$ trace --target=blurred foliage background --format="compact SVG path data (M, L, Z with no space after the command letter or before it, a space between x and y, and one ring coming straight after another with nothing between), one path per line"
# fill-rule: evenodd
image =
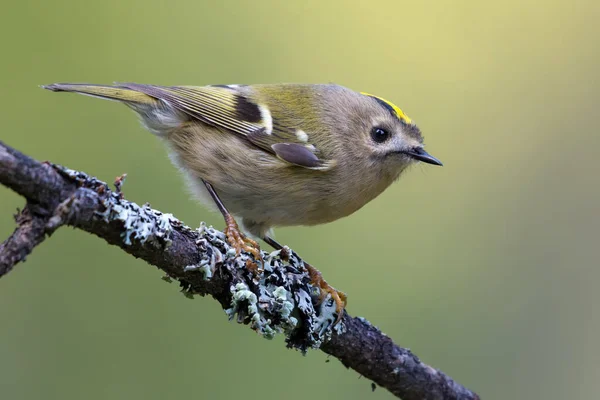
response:
M0 17L2 60L0 67L1 140L32 156L77 168L110 182L120 173L129 173L124 189L129 199L171 212L194 227L202 220L221 227L221 216L209 213L190 198L160 143L140 126L131 111L112 102L44 91L36 85L65 81L103 83L122 81L162 84L196 84L294 82L333 82L386 97L404 109L422 128L430 152L445 162L445 167L418 166L378 198L351 217L320 227L279 229L276 236L322 270L328 281L349 294L349 313L366 317L395 340L487 399L526 398L540 399L595 398L600 374L600 319L596 307L600 301L598 249L599 212L598 145L600 3L593 1L384 1L224 2L147 0L88 2L59 0L7 2ZM188 300L160 279L160 272L85 233L62 228L0 283L0 394L7 399L161 399L165 398L256 399L390 399L385 389L371 393L370 383L316 350L305 356L285 349L282 338L270 342L229 321L212 299ZM25 203L20 197L0 186L0 235L6 238L14 228L12 214Z

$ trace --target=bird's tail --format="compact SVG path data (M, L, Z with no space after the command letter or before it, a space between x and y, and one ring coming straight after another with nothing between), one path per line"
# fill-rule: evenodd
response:
M55 84L45 85L41 87L56 92L72 92L99 98L123 102L135 108L137 106L155 106L158 100L141 92L122 86L98 85L92 84L56 83Z
M131 84L131 87L126 84L121 85L117 84L113 86L107 85L56 83L57 84L46 85L41 87L56 92L72 92L86 95L120 102L128 106L136 112L140 117L143 124L149 131L158 136L165 137L174 129L181 127L181 124L189 119L188 116L174 108L169 104L156 98L137 90L136 86L142 88L149 85L137 85Z

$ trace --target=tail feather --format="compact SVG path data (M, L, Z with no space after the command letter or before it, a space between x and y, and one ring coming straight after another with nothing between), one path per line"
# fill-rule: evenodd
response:
M56 92L72 92L99 98L118 101L127 103L131 105L156 105L157 101L156 99L141 92L120 86L101 85L89 84L59 83L54 83L56 84L43 85L42 88Z
M169 134L173 129L181 128L181 124L189 119L187 115L174 108L168 103L124 85L116 85L112 86L108 85L80 84L64 83L58 83L54 84L42 86L45 89L57 92L72 92L99 98L117 101L126 105L135 111L140 117L143 124L149 131L158 136L162 137Z

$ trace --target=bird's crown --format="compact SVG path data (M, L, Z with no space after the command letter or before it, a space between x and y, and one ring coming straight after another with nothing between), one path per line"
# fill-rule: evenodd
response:
M412 120L397 106L389 101L382 98L365 92L361 92L361 94L374 98L376 100L394 116L407 124L411 124Z

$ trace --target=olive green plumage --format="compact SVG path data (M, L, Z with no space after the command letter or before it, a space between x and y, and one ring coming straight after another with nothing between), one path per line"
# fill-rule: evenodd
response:
M336 85L285 84L257 85L174 86L170 87L124 83L111 86L80 84L55 84L44 87L50 90L74 92L120 101L136 111L147 128L167 143L173 162L183 171L195 193L209 206L212 202L201 182L202 178L211 183L228 210L243 220L243 225L250 234L263 238L272 226L311 225L329 222L351 214L381 193L411 164L418 161L441 165L439 161L423 151L423 139L418 128L400 109L385 100Z

